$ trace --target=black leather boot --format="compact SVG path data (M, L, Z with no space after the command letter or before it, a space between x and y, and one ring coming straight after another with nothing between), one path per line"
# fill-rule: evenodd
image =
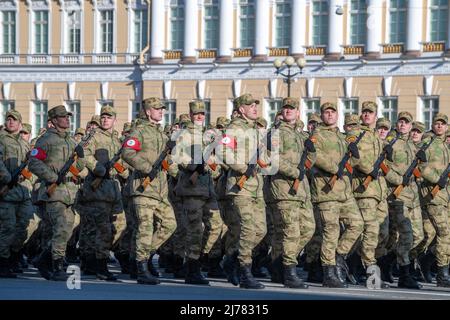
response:
M336 274L336 266L332 265L327 265L329 266L323 266L323 285L324 287L337 288L348 288L347 284L340 281Z
M386 255L382 257L378 258L378 259L377 263L380 268L381 274L381 279L386 282L393 283L394 283L394 279L392 273L394 264L396 260L396 256L395 252L391 252Z
M49 280L51 279L53 271L52 262L52 257L51 252L49 249L45 249L47 250L42 251L38 258L36 262L36 266L40 274L44 279Z
M9 259L5 258L0 258L0 278L17 278L17 275L11 272L10 268L9 267Z
M309 263L308 268L308 275L307 280L308 282L317 283L322 283L323 281L323 268L322 268L320 259Z
M135 258L130 257L129 262L129 271L130 279L134 279L133 280L137 279L137 262Z
M18 252L12 251L11 249L10 254L9 262L11 264L9 265L12 272L13 273L23 273L23 271L19 264L20 262L20 257L22 255Z
M347 284L347 279L349 276L348 267L345 260L343 256L339 254L336 254L336 269L335 267L337 277L343 284ZM357 283L352 283L355 284Z
M178 255L174 255L173 258L173 266L174 272L173 270L174 278L177 279L184 279L186 276L186 266L184 263L184 258Z
M150 273L155 277L160 277L160 274L155 266L154 267L153 260L153 256L157 253L155 252L151 252L150 257L148 260L148 268Z
M418 258L418 262L420 269L421 274L423 278L426 283L432 283L433 279L431 268L436 259L435 255L431 252L429 251L425 254L421 254Z
M188 258L186 262L186 273L185 282L186 284L205 285L209 285L209 281L202 276L201 271L201 265L199 260L192 259Z
M128 253L124 252L115 252L114 255L115 257L118 261L121 268L121 273L124 274L129 274L130 272L130 262L129 264L130 257Z
M248 265L241 265L239 270L240 272L240 286L241 288L250 289L261 289L265 288L265 286L256 280L254 278L251 272L251 268L250 264Z
M254 277L265 278L269 275L262 269L262 268L265 261L266 255L262 253L263 254L259 254L252 259L252 265L251 270Z
M231 256L226 255L224 259L223 267L225 274L226 272L228 282L229 282L236 286L239 285L238 266L239 264L237 258L238 253L236 252Z
M94 253L93 253L86 255L86 262L85 267L83 273L85 275L96 275L97 271L97 266L96 257Z
M226 278L226 275L220 264L221 260L223 260L219 257L220 258L211 258L210 256L209 261L209 267L208 274L207 272L208 277L219 278Z
M404 266L399 266L400 276L399 275L398 286L400 288L417 289L421 289L423 285L419 284L416 280L414 280L410 273L411 268L409 264Z
M438 271L437 274L436 278L437 286L440 287L450 287L449 267L450 266L446 266L440 267L438 265L437 270Z
M97 279L98 279L106 281L116 281L117 279L108 269L107 265L108 259L97 259L97 271L96 275Z
M284 272L284 285L289 288L294 288L305 289L309 287L309 286L302 281L298 276L296 270L296 265L291 265L287 266L285 265L283 266Z
M160 283L160 280L156 277L151 274L148 269L148 261L137 261L137 283L142 284L156 285Z
M270 268L271 278L271 282L284 284L283 266L282 262L282 258L283 257L279 256L277 258L272 261Z
M64 258L60 258L52 260L53 272L52 277L51 275L51 280L58 281L67 281L68 276L64 269Z

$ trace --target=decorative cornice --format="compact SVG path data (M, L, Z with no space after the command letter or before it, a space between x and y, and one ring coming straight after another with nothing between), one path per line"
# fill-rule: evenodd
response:
M29 9L34 10L46 10L50 9L50 5L48 0L26 0L26 3Z
M116 0L92 0L93 5L96 10L114 10L115 8Z
M128 9L139 10L147 9L147 2L144 0L126 0L127 6Z
M7 11L13 10L17 10L18 6L17 0L0 0L0 11L4 11L9 10Z
M67 11L80 10L84 7L83 6L82 0L58 0L59 3L62 9L62 10Z

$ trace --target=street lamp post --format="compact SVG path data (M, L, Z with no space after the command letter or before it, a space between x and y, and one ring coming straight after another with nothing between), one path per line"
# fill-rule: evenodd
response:
M293 76L294 77L300 74L302 74L303 70L306 64L306 60L304 58L300 58L295 61L294 57L289 56L283 61L276 59L273 64L273 65L276 69L276 74L284 77L286 82L288 85L288 92L287 96L290 97L290 89ZM301 71L299 71L295 73L291 73L291 69L296 63L300 70ZM281 67L282 69L283 64L286 65L287 69L287 74L281 72Z

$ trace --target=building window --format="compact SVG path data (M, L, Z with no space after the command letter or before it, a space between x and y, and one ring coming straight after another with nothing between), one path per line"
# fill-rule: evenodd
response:
M169 125L173 124L174 121L176 117L176 101L174 100L164 100L163 102L166 107L164 114L164 125L170 124Z
M276 47L283 47L290 46L291 42L291 13L292 9L290 0L278 0L276 4L276 12L275 16L276 22Z
M447 41L448 23L448 0L431 0L430 7L430 41Z
M305 117L307 118L310 113L319 113L320 115L320 98L306 98L304 99L305 111Z
M100 12L100 21L101 43L101 52L104 53L112 53L113 51L113 17L114 13L113 10L103 10L101 11Z
M141 103L138 101L133 101L132 104L132 116L131 114L132 120L133 120L137 119L139 116L141 108Z
M367 15L367 11L366 0L351 0L350 17L350 22L351 20L350 29L350 41L352 45L359 44L366 44L366 33Z
M390 33L389 37L390 43L406 43L406 21L407 13L406 0L390 0L389 13L389 17L390 21L389 23L390 29Z
M72 112L73 116L71 118L71 127L70 127L72 135L74 134L77 128L79 128L80 124L80 102L78 101L68 101L66 103L68 111Z
M327 45L328 41L328 1L322 0L313 0L313 7L312 14L313 18L312 42L313 45Z
M9 110L14 109L14 101L6 100L1 100L0 103L0 125L4 125L6 120L6 114Z
M340 101L342 101L342 107L344 117L347 114L358 114L358 98L344 98Z
M184 0L171 0L170 16L171 32L171 50L184 49L184 18L185 14L184 5Z
M40 128L46 128L47 126L48 101L34 101L34 115L33 136L37 136Z
M275 117L278 111L281 110L282 106L282 98L274 98L276 99L271 99L267 100L266 118L268 121L268 123L272 123L275 121Z
M397 119L398 107L398 98L396 97L382 97L381 100L382 109L381 110L381 116L390 120L392 124L396 123Z
M204 19L205 25L205 33L204 48L209 49L215 49L219 47L219 33L220 29L219 22L219 7L218 0L205 0L205 5L204 9L205 11Z
M255 41L255 4L254 0L240 0L240 48L250 47L254 47Z
M134 34L133 52L136 53L141 52L147 44L148 34L147 36L148 30L148 23L147 10L134 10L134 29L133 36Z
M431 129L433 118L439 111L439 98L437 97L423 97L422 100L423 106L422 113L423 121L427 130Z
M3 11L0 16L1 22L0 26L1 30L1 37L0 41L2 42L1 49L2 54L16 54L16 11Z
M66 33L67 40L67 44L66 53L77 54L81 52L81 11L69 11L67 14L67 26L66 30L67 34Z
M35 41L34 46L34 54L48 54L48 27L49 23L48 18L48 11L34 11L34 37Z

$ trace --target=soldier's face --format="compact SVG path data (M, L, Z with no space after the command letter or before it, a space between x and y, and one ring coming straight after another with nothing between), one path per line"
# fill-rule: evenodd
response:
M249 105L241 105L239 109L241 113L242 114L247 118L251 120L256 120L257 118L257 107L256 103L253 103Z
M293 123L296 121L297 117L297 110L291 107L283 107L281 113L282 115L284 120L289 123Z
M21 123L20 121L15 119L11 116L9 116L6 121L5 126L8 132L13 133L18 133L21 128Z
M336 110L329 108L325 110L324 110L322 114L321 115L322 120L326 125L331 126L336 124L337 123L338 115Z
M385 127L381 127L377 129L377 131L379 135L379 137L383 140L385 140L389 132L389 129Z
M402 118L403 119L399 119L397 123L397 131L402 134L405 134L410 132L412 127L412 123L411 123L406 120Z
M362 123L367 126L370 126L376 123L377 116L376 115L374 112L367 110L366 110L362 113L361 120L362 118Z
M314 131L317 126L317 122L315 121L311 121L307 124L307 128L309 132L310 132Z
M196 125L201 126L203 125L205 118L205 114L202 112L193 114L191 112L190 118L191 116L191 121Z
M27 142L29 142L31 137L31 134L30 133L20 132L20 135L23 140Z
M101 125L103 129L108 130L113 128L116 121L116 118L117 117L105 114L104 114L102 115L101 116Z
M165 109L164 108L154 109L156 108L151 108L147 110L146 111L148 117L155 122L159 122L162 120L164 113Z
M440 120L439 120L434 123L433 122L432 128L435 134L440 136L445 134L448 128L448 125L444 122Z
M68 115L64 116L55 116L57 117L53 119L53 123L57 129L66 129L70 128L70 116Z
M415 143L417 143L421 141L423 135L424 134L419 131L414 129L415 130L411 130L410 135L411 140Z
M74 138L76 142L80 142L82 138L82 135L78 134L77 133L74 137Z

